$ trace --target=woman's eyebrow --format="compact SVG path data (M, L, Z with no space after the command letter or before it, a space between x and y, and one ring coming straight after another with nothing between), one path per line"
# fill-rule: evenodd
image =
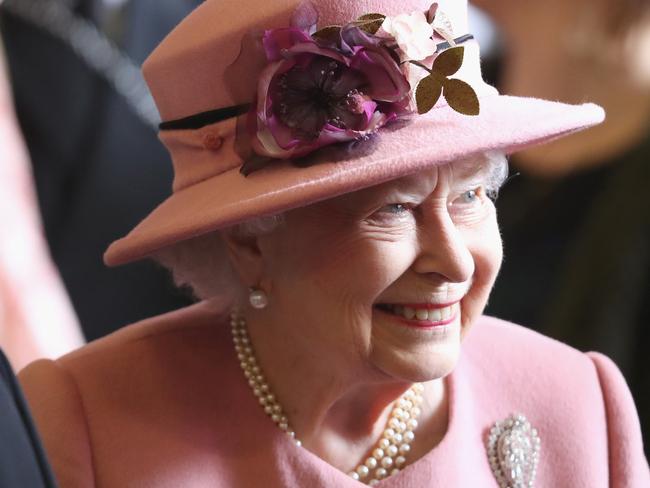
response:
M481 160L479 161L475 161L459 162L452 166L452 185L463 185L483 183L487 183L493 179L493 163L485 160Z
M455 176L452 180L452 186L463 186L479 184L483 184L487 183L490 179L490 175L488 170L485 168L474 172L462 175Z
M425 184L422 182L415 183L411 182L404 182L390 188L385 191L381 192L381 198L385 199L388 198L397 198L401 200L421 200L433 192L435 188L435 185Z

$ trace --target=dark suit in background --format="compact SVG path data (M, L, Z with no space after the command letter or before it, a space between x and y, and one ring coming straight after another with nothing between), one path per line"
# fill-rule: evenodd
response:
M0 488L31 488L52 487L56 486L43 450L33 425L31 417L10 366L4 355L0 350Z
M119 94L99 75L90 68L66 45L40 29L1 9L0 28L5 44L18 117L32 160L39 202L53 259L60 271L86 336L90 340L104 335L123 325L185 305L190 300L174 289L166 272L151 263L139 263L109 270L102 264L102 255L109 243L125 234L171 191L172 170L170 161L154 130L139 119ZM157 44L201 0L132 0L125 5L113 40L139 65ZM74 12L102 25L102 2L83 0L75 3Z

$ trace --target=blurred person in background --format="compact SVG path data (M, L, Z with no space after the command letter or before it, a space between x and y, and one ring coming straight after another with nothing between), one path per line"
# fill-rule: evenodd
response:
M646 0L627 0L615 3L607 0L585 0L538 2L508 0L477 1L473 2L492 16L501 32L502 48L498 82L503 92L570 102L594 100L606 109L608 119L600 127L521 153L511 160L515 171L522 173L503 189L498 203L505 248L504 264L487 312L529 326L584 350L599 350L614 359L624 373L637 402L647 447L650 437L650 365L647 354L650 342L650 202L646 193L650 180L650 2Z
M5 44L18 117L31 158L40 208L52 257L59 269L87 339L100 337L122 325L189 304L189 299L175 289L164 271L151 263L141 263L120 269L108 269L103 266L101 255L114 236L125 233L168 193L171 173L168 157L157 140L157 114L139 74L138 66L153 48L176 23L201 2L197 0L5 0L0 7L0 24Z
M21 139L16 122L4 69L4 56L0 45L0 345L9 357L14 368L18 369L30 362L41 357L57 357L83 344L83 338L73 310L58 274L50 259L43 235L34 193L27 153Z
M0 485L4 488L54 488L56 485L24 399L11 368L4 354L0 350L0 431L2 435L0 439Z

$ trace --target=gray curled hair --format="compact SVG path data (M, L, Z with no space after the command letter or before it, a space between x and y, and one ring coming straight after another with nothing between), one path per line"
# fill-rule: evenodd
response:
M216 298L229 305L242 298L243 289L229 258L225 243L222 237L222 232L234 232L246 236L257 236L271 233L285 222L284 213L251 219L226 230L216 231L176 243L159 251L152 258L171 272L175 285L182 289L189 290L196 299L211 299ZM454 167L462 171L466 167L473 173L481 174L481 179L490 198L495 199L500 188L508 177L508 165L506 157L501 153L484 153L480 164L476 165L476 158L469 158L453 162Z
M178 242L157 252L152 258L171 272L174 283L177 287L188 291L197 299L205 299L218 298L227 303L233 303L240 297L242 292L239 280L229 258L225 243L222 237L222 230L213 232ZM284 220L283 214L254 218L236 225L227 231L237 233L244 236L257 236L270 233L278 227Z

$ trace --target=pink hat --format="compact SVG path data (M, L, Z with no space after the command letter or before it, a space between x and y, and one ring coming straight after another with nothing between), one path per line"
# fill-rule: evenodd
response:
M159 136L171 154L175 173L173 193L125 237L111 244L104 257L107 265L118 265L148 256L165 246L255 217L270 215L394 179L426 168L487 151L511 152L595 125L604 119L603 109L591 103L575 106L529 98L503 96L481 79L479 46L468 31L466 0L441 0L432 6L430 0L319 0L317 6L297 0L208 0L182 21L146 60L143 71L163 119Z

